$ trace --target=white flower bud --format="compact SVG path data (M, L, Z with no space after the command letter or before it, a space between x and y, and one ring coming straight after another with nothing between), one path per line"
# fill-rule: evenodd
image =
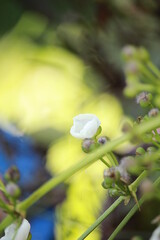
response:
M73 137L81 139L90 138L91 138L96 134L99 127L101 123L100 122L98 118L93 114L80 114L73 118L74 123L72 127L71 128L70 132Z
M3 240L12 240L10 239L19 240L27 240L30 230L30 226L29 222L25 219L23 219L23 220L19 228L18 229L18 224L17 222L13 223L6 228L5 231L5 236L4 236L1 238L0 239Z

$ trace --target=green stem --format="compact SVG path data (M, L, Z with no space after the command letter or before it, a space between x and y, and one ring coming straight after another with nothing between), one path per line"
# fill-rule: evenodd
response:
M147 65L155 75L157 75L158 78L160 78L160 72L158 68L150 61L147 63Z
M88 167L102 157L107 153L111 152L113 150L118 146L123 143L132 139L132 137L141 135L148 131L153 131L151 130L159 126L160 118L160 114L158 117L152 118L145 122L137 126L130 132L120 137L119 138L109 142L105 145L101 147L87 157L86 158L75 165L71 167L57 176L53 178L44 184L38 189L34 192L26 199L24 201L17 205L17 210L20 211L25 210L35 203L37 201L43 196L58 185L66 180L74 174L84 168ZM11 223L13 219L11 217L7 217L0 225L0 232L7 226Z
M115 163L115 165L118 165L119 164L116 157L113 152L110 152L110 154Z
M91 225L78 239L78 240L82 240L86 238L101 222L112 212L113 212L116 207L124 200L124 196L123 198L122 196L118 198L105 212Z
M138 176L138 177L132 184L131 183L129 187L130 191L134 191L134 193L137 189L137 188L142 180L147 176L147 171L145 170L139 175L141 176Z
M115 208L116 207L123 201L125 197L121 197L123 196L119 197L103 214L88 228L78 239L79 240L85 239L85 237L86 237L101 223ZM146 171L143 171L139 177L129 186L130 191L133 191L133 189L137 189L137 188L139 184L146 176Z
M111 166L116 166L115 162L114 161L114 160L110 154L111 153L106 153L106 156L111 164Z
M131 134L127 134L125 135L124 135L119 138L109 142L108 144L101 147L102 148L97 149L97 151L92 153L87 157L83 160L68 169L57 176L53 178L44 184L38 189L34 192L26 199L24 201L17 205L17 208L18 212L23 211L30 207L32 205L48 192L55 187L66 180L74 174L82 169L87 167L102 157L108 152L112 151L115 147L123 143L131 138ZM2 232L5 227L12 223L13 219L11 216L7 216L2 222L0 225L0 233Z
M146 65L145 67L142 63L141 67L141 71L144 75L147 79L148 77L148 80L152 81L156 86L158 84L159 86L159 79L152 74L146 67Z
M114 231L108 239L109 240L114 240L117 235L127 223L135 213L138 209L138 207L139 206L135 205L134 206L124 218ZM146 198L145 194L139 201L139 205L141 206L144 202ZM160 182L160 176L154 183L153 185L156 186L158 186Z
M109 169L111 167L103 158L102 156L100 159Z
M153 140L151 140L151 143L157 147L160 148L160 144L156 142Z

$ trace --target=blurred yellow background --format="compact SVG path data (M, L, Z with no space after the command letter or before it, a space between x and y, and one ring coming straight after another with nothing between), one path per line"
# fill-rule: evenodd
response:
M93 113L97 115L102 124L102 134L107 136L113 139L118 133L118 129L123 112L120 104L114 96L99 91L99 78L92 78L93 74L87 74L91 69L80 59L72 53L60 46L56 45L56 33L53 29L46 34L46 38L52 40L52 44L44 45L40 45L30 40L29 35L39 36L43 32L47 23L42 17L30 14L24 14L12 31L4 35L0 41L0 117L1 121L8 121L15 124L25 134L30 135L39 143L48 147L47 162L47 169L52 173L56 174L76 163L85 156L81 149L81 141L73 138L69 133L73 117L80 113ZM56 239L61 240L74 240L93 223L103 210L103 204L106 198L106 191L100 186L103 179L103 171L105 167L101 162L97 162L92 166L68 180L67 197L65 201L61 205L56 208ZM101 234L99 228L86 239L90 239L99 240ZM92 88L87 84L89 82L96 87Z

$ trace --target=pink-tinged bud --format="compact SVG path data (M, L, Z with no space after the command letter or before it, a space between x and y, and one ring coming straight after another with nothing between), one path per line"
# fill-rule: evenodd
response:
M19 181L20 177L20 173L17 167L16 166L12 166L6 171L5 176L4 176L7 181L11 181L15 182Z
M20 189L17 184L13 183L14 182L9 182L6 186L6 191L10 196L14 198L18 198L19 197L21 193Z
M96 142L92 139L84 139L82 142L82 149L85 153L89 153L90 152L96 148Z
M142 92L136 97L136 101L138 105L139 103L142 107L146 107L151 104L150 103L150 102L152 98L152 94L146 92Z
M122 55L126 61L127 60L134 58L136 54L136 48L133 46L129 45L122 48Z
M148 113L149 118L150 117L154 117L158 115L159 113L159 109L158 108L155 108L151 109Z
M102 145L106 144L109 139L108 137L104 136L102 138L101 136L98 140L98 142L101 146Z
M153 183L148 179L147 179L143 181L140 186L140 190L142 194L142 195L146 193L151 193L152 192L154 188L153 187Z
M125 69L124 69L126 74L137 74L139 71L139 65L137 61L131 61L127 63L125 67Z

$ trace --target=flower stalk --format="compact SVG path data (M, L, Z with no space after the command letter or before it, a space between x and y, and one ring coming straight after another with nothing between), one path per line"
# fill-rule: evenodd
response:
M136 136L140 136L146 132L148 131L152 131L153 128L159 127L160 119L160 115L159 115L154 118L152 118L145 122L139 125L134 127L134 129L130 132L114 140L110 141L105 145L99 148L95 151L90 153L86 158L55 177L54 177L44 184L38 189L34 192L26 199L22 202L17 205L16 209L18 212L23 211L25 211L32 205L47 193L61 183L65 181L70 177L82 169L83 169L89 166L105 155L107 153L109 153L121 144L132 139L132 138ZM6 227L13 221L13 217L9 216L4 219L0 225L0 233Z

